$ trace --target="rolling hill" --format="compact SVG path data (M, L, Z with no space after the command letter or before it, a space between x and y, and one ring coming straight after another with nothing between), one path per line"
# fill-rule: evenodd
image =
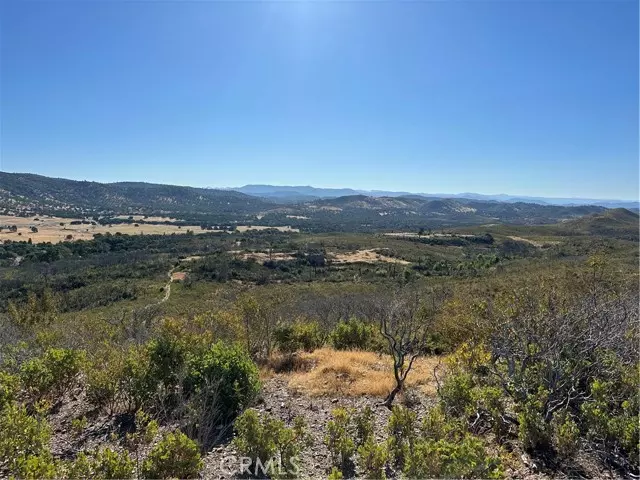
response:
M564 230L574 233L608 236L622 239L638 241L640 237L639 233L640 229L640 217L638 214L622 208L618 208L608 210L604 212L585 216L564 222L561 227Z
M222 222L275 226L288 225L308 231L364 231L398 229L433 228L502 223L527 225L550 224L569 221L585 215L605 213L606 208L598 206L565 206L518 202L505 202L458 198L441 198L407 194L396 196L367 195L359 193L328 198L309 198L303 191L297 200L292 200L293 190L285 190L286 196L281 198L276 194L264 198L235 191L135 182L103 183L53 178L38 175L0 172L0 213L24 215L39 214L52 214L64 216L106 216L129 214L172 216L182 220L201 223ZM260 192L261 186L255 186L254 193Z
M258 198L229 190L219 190L135 182L103 183L53 178L31 174L9 173L0 172L0 210L19 212L25 210L48 212L82 214L139 213L156 214L179 213L253 214L273 205Z

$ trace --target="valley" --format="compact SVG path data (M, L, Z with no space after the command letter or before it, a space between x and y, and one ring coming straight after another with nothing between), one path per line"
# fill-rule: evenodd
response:
M135 212L69 197L35 194L16 207L17 195L3 186L0 246L0 420L1 429L33 428L29 437L0 437L0 475L54 472L56 477L73 478L81 471L97 475L137 476L225 478L241 476L243 467L232 458L279 459L296 472L269 470L268 477L392 478L446 476L458 478L554 478L560 475L620 478L638 471L633 455L637 439L637 412L627 407L638 400L635 376L638 311L638 215L628 210L597 207L559 207L398 198L342 197L286 206L247 200L256 210L221 211L218 206L156 209L153 203L140 203Z

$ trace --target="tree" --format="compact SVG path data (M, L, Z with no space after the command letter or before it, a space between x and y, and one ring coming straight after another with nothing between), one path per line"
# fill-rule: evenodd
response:
M402 391L407 377L412 368L415 361L426 349L426 344L429 319L431 315L426 303L421 300L417 292L400 293L390 301L387 299L382 306L379 313L381 333L387 341L389 352L393 358L393 364L395 383L394 387L383 402L378 405L391 409L396 395Z

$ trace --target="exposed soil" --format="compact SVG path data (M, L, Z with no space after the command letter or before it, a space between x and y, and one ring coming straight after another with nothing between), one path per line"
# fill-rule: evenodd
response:
M335 253L331 255L331 258L334 263L378 263L382 262L403 264L405 265L410 264L410 262L400 259L387 256L374 249L368 249L366 250L359 250L354 252L344 253Z

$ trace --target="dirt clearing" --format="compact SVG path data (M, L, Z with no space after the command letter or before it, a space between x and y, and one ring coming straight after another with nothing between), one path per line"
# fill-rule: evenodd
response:
M253 230L257 231L271 229L275 229L282 232L287 232L298 233L299 229L288 226L279 226L273 227L275 226L236 226L236 230L241 233Z
M377 263L381 262L402 264L406 265L410 264L410 262L400 259L387 256L374 249L369 249L367 250L359 250L355 252L343 253L334 253L331 258L333 262L338 263Z

